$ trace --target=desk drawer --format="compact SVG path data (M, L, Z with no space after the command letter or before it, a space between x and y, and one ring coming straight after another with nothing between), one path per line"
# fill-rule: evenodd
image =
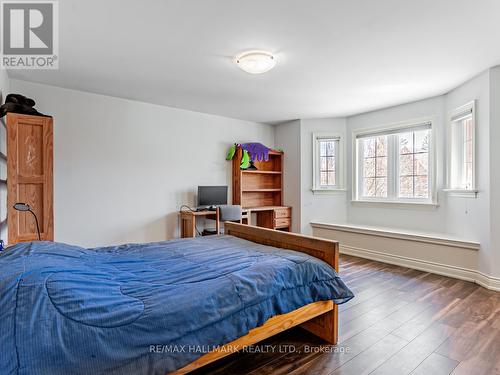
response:
M290 218L291 216L291 209L289 208L280 208L274 210L274 219L286 218Z
M279 219L275 219L274 222L274 227L276 228L280 228L289 227L291 222L291 219L289 218L283 218Z

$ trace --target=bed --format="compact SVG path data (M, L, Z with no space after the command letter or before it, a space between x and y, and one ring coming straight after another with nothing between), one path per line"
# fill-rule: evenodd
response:
M187 373L231 353L234 348L248 346L299 324L334 345L337 339L337 305L351 299L353 295L334 270L338 268L338 246L336 242L233 223L226 223L226 235L89 249L49 242L35 242L15 245L0 256L0 337L3 349L0 374L144 374Z

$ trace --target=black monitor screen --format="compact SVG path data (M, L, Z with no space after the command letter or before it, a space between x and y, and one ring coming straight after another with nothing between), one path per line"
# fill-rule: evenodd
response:
M228 186L198 186L198 206L223 205L227 204Z

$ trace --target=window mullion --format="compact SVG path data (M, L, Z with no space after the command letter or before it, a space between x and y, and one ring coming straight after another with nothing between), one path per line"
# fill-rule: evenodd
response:
M416 197L415 196L415 192L416 176L415 178L416 172L416 143L415 138L416 140L415 133L414 131L412 134L412 140L413 146L412 144L413 149L412 160L412 198Z
M393 200L397 199L397 175L398 173L397 168L397 164L398 159L397 154L397 140L398 136L396 134L388 136L388 179L387 183L388 189L388 199Z

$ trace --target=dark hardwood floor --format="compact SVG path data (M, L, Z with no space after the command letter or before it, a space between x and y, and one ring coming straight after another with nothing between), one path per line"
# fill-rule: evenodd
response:
M252 352L234 354L208 367L198 370L196 374L343 374L391 374L425 374L429 375L452 374L482 375L500 374L500 293L487 290L475 284L445 277L349 256L341 256L340 274L356 295L354 299L339 307L339 344L331 347L301 328L295 328L263 342L254 348Z

